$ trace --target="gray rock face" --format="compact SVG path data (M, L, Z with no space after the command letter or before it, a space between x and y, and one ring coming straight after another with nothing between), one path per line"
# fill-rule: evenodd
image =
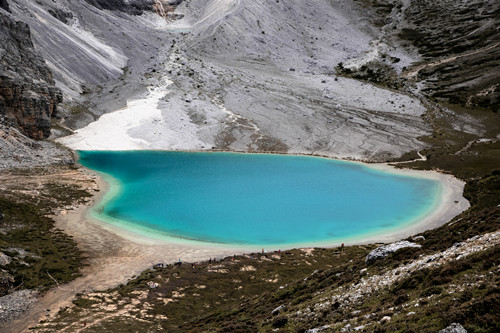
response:
M467 331L461 324L457 323L452 323L452 324L444 329L441 330L437 333L467 333Z
M370 252L367 256L365 260L366 264L370 264L378 260L383 259L390 254L395 252L400 249L404 248L413 247L420 247L422 246L415 243L405 241L400 241L398 242L378 247Z
M5 323L17 318L27 311L28 308L36 301L37 297L37 293L29 290L18 290L20 291L15 291L7 295L0 298L0 323Z
M0 12L0 115L5 123L18 129L24 134L33 139L42 139L50 136L51 118L57 113L57 105L62 102L62 95L52 79L52 74L42 58L35 50L30 37L30 30L27 24L14 20L8 13Z

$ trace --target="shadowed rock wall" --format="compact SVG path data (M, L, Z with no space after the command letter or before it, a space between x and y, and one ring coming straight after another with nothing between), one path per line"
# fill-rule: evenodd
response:
M0 10L0 121L10 126L18 128L22 133L31 138L38 139L46 138L50 135L51 123L51 118L56 114L57 104L62 102L62 94L53 81L51 73L42 57L38 55L33 46L28 25L22 22L16 21L6 12ZM6 0L2 0L2 9L4 4Z
M129 14L137 15L141 15L145 11L152 11L153 7L154 0L133 0L129 1L121 0L87 0L85 1L99 9L112 10L116 10L125 12Z
M2 8L7 11L10 12L10 10L7 0L0 0L0 8Z

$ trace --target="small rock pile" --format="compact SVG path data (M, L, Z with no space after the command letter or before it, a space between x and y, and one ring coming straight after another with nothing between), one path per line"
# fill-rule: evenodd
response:
M33 291L27 290L18 290L0 298L0 323L5 323L20 317L36 300L37 293Z

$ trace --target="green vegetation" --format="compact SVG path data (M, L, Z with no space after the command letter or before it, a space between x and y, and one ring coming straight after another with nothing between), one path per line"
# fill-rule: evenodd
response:
M82 264L82 255L73 239L54 227L54 221L42 215L36 206L25 203L19 203L0 197L0 211L5 215L0 223L1 230L0 237L0 251L11 258L11 262L5 265L0 265L0 269L6 270L15 279L11 287L46 290L57 283L69 282L77 276L79 268Z
M79 276L79 268L84 264L84 257L71 237L54 227L54 220L46 216L55 213L58 208L84 203L91 195L79 184L77 179L72 179L79 173L75 167L67 166L21 170L13 170L0 174L0 179L3 188L0 198L0 252L7 256L7 260L0 263L0 271L6 273L0 281L0 294L4 294L13 289L36 289L44 291L55 285L68 282Z

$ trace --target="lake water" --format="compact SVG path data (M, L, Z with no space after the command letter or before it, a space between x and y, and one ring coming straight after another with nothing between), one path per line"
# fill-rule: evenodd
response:
M80 164L105 174L112 186L104 201L92 213L99 219L139 233L209 242L243 245L313 244L320 242L342 242L357 236L382 233L403 227L430 213L439 197L441 188L440 182L430 179L413 177L381 171L363 164L315 157L259 154L140 151L80 151Z

